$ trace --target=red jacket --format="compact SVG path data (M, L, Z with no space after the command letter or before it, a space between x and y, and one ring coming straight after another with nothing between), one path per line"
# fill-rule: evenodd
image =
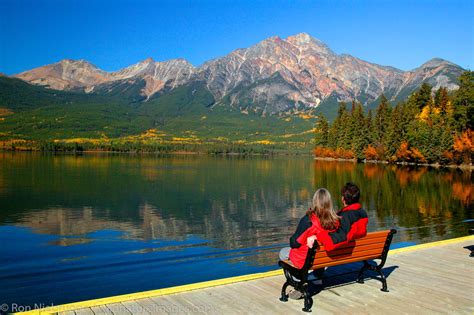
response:
M290 244L291 248L289 257L294 266L298 268L302 268L304 264L307 254L308 250L307 241L308 237L316 235L317 239L322 235L328 235L328 233L336 231L337 230L327 230L323 229L321 225L319 220L316 215L312 214L310 217L306 216L301 219L297 229L294 235L290 239Z
M366 212L358 202L347 206L337 213L341 218L340 220L341 224L337 231L328 233L322 233L318 236L318 240L324 245L325 249L329 251L337 248L353 240L366 236L367 232L368 217Z
M324 246L325 250L330 251L335 249L355 239L363 237L367 234L367 229L368 219L367 214L360 204L356 203L348 206L339 211L340 223L336 230L326 230L322 228L318 218L312 213L311 217L305 216L299 222L296 232L290 239L290 246L291 248L289 257L294 266L302 269L308 252L307 241L308 236L316 235L317 239Z

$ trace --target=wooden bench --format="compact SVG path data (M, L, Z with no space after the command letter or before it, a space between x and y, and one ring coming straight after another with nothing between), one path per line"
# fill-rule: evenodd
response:
M377 272L380 276L380 280L382 283L382 291L388 292L386 279L381 270L385 263L393 235L396 234L396 229L391 230L381 231L368 233L365 237L352 241L338 248L331 251L325 251L324 247L319 243L309 250L303 268L299 269L292 265L289 260L281 261L277 264L283 268L286 280L282 288L280 301L284 302L288 301L287 287L290 286L304 295L304 306L303 311L307 312L311 312L313 301L308 291L308 271L333 266L356 262L364 262L357 277L357 282L364 283L363 276L365 270L371 270ZM378 264L368 262L375 259L380 260Z

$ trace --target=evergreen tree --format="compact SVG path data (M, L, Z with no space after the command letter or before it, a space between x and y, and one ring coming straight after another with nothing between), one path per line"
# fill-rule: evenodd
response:
M376 136L375 135L374 124L373 117L373 113L371 109L368 112L367 117L365 121L366 137L366 142L369 144L373 144L375 141Z
M346 127L347 121L347 116L346 103L340 102L337 116L332 125L329 132L328 143L330 148L336 149L342 146L345 142L345 132L344 128Z
M341 118L340 131L340 138L338 142L338 147L342 148L346 150L350 150L352 147L353 128L352 127L353 123L351 114L347 111L344 111Z
M364 159L364 149L369 143L365 135L367 131L366 128L366 121L363 112L362 103L358 102L353 105L354 109L351 116L351 133L350 137L352 140L352 150L354 153L356 158L360 160Z
M387 127L383 144L386 149L386 153L388 158L394 156L401 143L403 139L403 126L401 125L402 119L402 105L398 104L391 113L389 122L387 122L388 126Z
M357 105L357 103L355 99L352 101L351 108L351 115L353 115Z
M418 109L422 109L426 106L431 106L432 101L431 103L432 97L431 99L431 94L432 86L427 83L423 83L416 95L416 102Z
M382 94L380 98L380 102L378 107L376 111L375 119L374 120L375 140L380 144L382 144L389 117L389 109L390 105L388 101L384 95Z
M444 116L446 116L448 112L448 110L449 98L447 89L445 87L441 87L436 91L435 95L434 102L435 107L439 109L441 114Z
M328 145L329 129L329 124L327 120L324 115L321 114L317 122L316 129L316 146L325 147L329 146Z
M453 118L455 122L455 126L456 130L461 131L468 129L474 129L474 71L465 71L459 78L459 89L455 92L454 96L453 107Z

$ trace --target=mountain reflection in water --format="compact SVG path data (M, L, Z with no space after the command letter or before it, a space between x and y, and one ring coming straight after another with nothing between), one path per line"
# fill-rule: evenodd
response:
M393 242L419 243L467 235L468 225L462 221L472 218L472 173L468 171L387 165L320 161L305 157L246 158L242 157L130 155L96 154L77 156L60 156L23 153L0 153L0 243L4 245L3 263L0 267L0 297L8 303L62 303L158 288L274 269L279 248L286 245L299 220L310 204L313 192L321 186L329 189L337 206L341 207L339 190L348 180L357 183L362 191L362 202L369 215L369 231L394 227L400 230Z

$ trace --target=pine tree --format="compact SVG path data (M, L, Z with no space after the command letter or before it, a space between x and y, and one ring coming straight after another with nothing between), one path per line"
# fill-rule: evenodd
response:
M347 128L347 116L346 103L340 102L337 116L332 125L329 132L329 137L328 141L331 148L336 149L340 147L345 143L345 128Z
M401 115L403 111L399 103L393 110L390 115L390 119L387 123L387 127L383 144L386 149L386 153L388 158L394 156L401 143L403 139L403 132L401 123L402 119Z
M352 150L354 153L356 158L360 160L364 159L364 148L369 144L364 134L368 131L365 128L366 121L363 112L362 104L359 102L352 106L355 108L351 116L351 128Z
M455 92L453 104L453 118L455 122L455 126L456 130L461 131L474 128L474 71L465 71L459 78L459 89Z
M344 111L341 118L340 133L340 140L337 146L346 150L350 150L352 147L353 130L352 125L352 120L351 115L348 111Z
M384 95L382 94L380 98L380 103L376 111L376 113L374 123L375 136L376 140L379 144L382 144L389 117L389 109L390 105L388 101Z
M369 110L367 116L367 117L365 120L366 138L366 142L369 144L373 144L375 141L375 132L374 127L373 114L372 110Z
M427 106L431 106L431 102L432 98L431 99L431 94L432 86L427 83L423 83L416 95L416 103L419 110L423 109L423 107Z
M449 98L447 89L445 87L441 87L436 91L435 95L434 102L435 107L439 109L441 114L444 116L448 114L448 108Z
M316 129L316 137L315 142L316 140L316 146L323 147L327 147L328 145L329 129L329 125L328 121L325 117L324 115L320 115L320 116L317 122Z

